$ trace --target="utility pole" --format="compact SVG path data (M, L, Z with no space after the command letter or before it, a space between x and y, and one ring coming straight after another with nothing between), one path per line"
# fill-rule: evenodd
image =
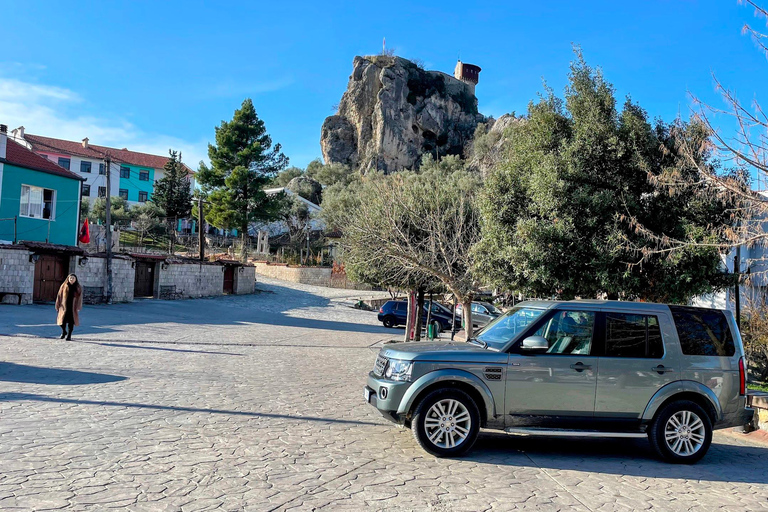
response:
M110 177L111 171L111 158L106 155L105 160L106 190L106 291L105 296L107 305L112 303L112 243L111 220L111 199L110 195L111 187L111 181Z
M205 258L205 242L203 230L204 217L203 216L203 199L201 194L198 198L198 223L199 245L199 256L202 262Z

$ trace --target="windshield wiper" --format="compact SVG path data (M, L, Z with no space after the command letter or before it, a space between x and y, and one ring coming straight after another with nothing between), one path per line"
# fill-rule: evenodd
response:
M469 342L480 345L483 349L487 348L488 346L487 342L478 339L474 337L473 337L469 339Z

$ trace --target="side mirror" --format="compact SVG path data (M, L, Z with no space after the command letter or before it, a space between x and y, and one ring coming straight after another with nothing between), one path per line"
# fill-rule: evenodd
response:
M548 340L542 336L529 336L522 341L521 347L522 351L531 352L543 352L549 349L549 345Z

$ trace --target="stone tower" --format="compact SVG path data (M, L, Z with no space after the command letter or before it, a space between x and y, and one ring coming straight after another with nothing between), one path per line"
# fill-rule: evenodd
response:
M464 63L459 59L454 71L454 77L469 85L471 93L475 95L475 87L479 80L480 67L472 64Z

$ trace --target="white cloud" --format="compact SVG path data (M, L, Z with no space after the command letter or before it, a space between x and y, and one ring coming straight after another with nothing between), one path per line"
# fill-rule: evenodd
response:
M195 170L200 159L207 160L207 141L188 141L169 135L146 132L124 119L104 118L80 113L87 101L74 91L59 87L32 83L14 79L0 77L0 123L8 125L9 129L23 125L28 133L76 141L88 137L92 144L128 149L160 155L166 155L169 148L182 151L185 163Z

